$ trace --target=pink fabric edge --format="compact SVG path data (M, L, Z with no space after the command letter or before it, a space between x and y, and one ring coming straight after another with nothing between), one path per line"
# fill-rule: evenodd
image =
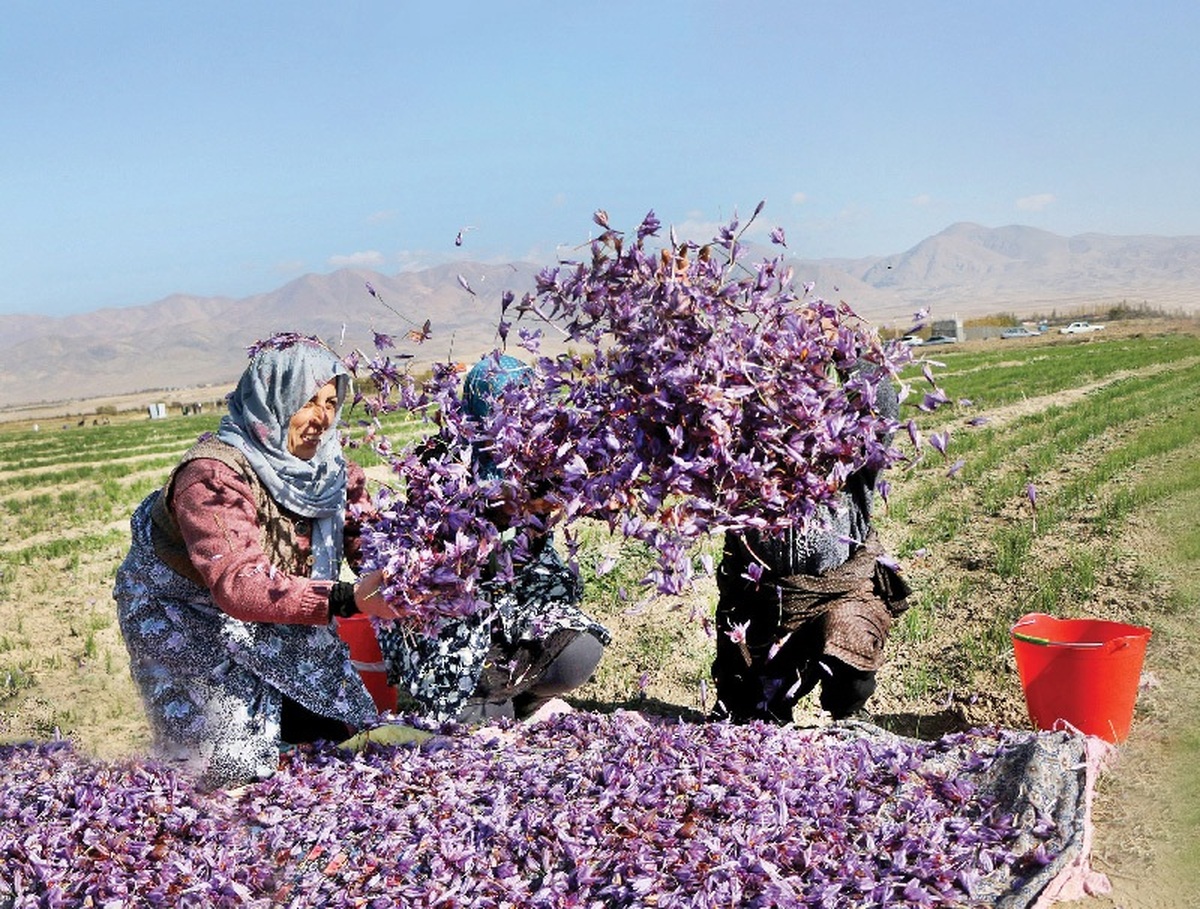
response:
M1113 886L1105 874L1092 868L1090 864L1094 831L1092 812L1096 782L1100 774L1111 766L1117 759L1118 749L1110 743L1096 736L1086 736L1084 745L1085 777L1084 810L1082 820L1082 842L1079 854L1058 873L1043 890L1032 909L1047 909L1055 902L1081 899L1085 897L1111 893Z

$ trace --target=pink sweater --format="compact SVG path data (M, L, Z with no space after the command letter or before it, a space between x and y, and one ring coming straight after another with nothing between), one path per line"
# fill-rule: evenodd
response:
M329 623L329 594L333 581L286 574L271 565L260 544L260 531L253 491L234 469L213 459L197 459L183 464L175 476L171 506L192 560L221 611L243 621L320 625ZM348 506L367 503L366 477L360 466L348 464ZM352 567L358 563L358 523L347 517L344 545L346 556ZM311 523L305 522L295 535L301 551L311 552Z

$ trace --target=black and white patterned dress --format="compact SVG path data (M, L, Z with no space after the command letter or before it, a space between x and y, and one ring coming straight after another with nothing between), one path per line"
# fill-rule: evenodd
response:
M563 631L592 633L603 645L612 640L609 631L579 608L583 584L548 541L535 556L518 570L511 586L494 588L485 594L491 608L447 625L437 637L414 634L399 623L380 625L379 638L390 681L417 702L420 712L437 722L453 719L476 691L485 672L491 686L513 696L535 682L539 671L558 654L554 641L569 640ZM525 644L544 646L521 647Z

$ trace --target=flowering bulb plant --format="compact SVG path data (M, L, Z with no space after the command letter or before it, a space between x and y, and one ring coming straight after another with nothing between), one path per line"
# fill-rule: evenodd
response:
M706 244L677 240L653 249L662 225L651 211L629 238L598 212L593 218L603 231L586 246L590 256L545 269L525 296L503 295L498 332L505 344L519 321L517 346L525 351L530 369L525 381L505 385L483 417L465 412L455 368L440 365L420 388L385 353L362 363L380 391L365 403L373 415L398 407L426 414L434 427L430 439L396 452L383 437L372 440L400 478L404 494L384 493L363 540L367 564L385 570L385 594L420 620L470 612L479 607L479 580L488 573L507 575L535 537L557 529L572 547L574 522L587 517L652 548L658 561L645 582L665 593L679 593L695 573L691 553L700 537L720 531L805 526L836 506L845 478L860 468L884 469L905 456L891 443L898 426L875 407L880 383L893 382L909 393L899 374L912 355L903 345L887 344L844 303L813 297L811 284L797 289L781 255L749 264L740 238L746 227L733 220ZM565 353L542 352L548 330L565 342ZM783 231L775 230L771 240L784 245Z

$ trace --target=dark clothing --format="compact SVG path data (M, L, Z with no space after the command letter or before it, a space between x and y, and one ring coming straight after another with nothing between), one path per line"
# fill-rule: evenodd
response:
M321 741L327 741L337 743L344 741L354 730L351 726L334 718L322 716L311 711L294 700L284 695L281 703L280 726L280 742L293 745Z
M884 644L894 616L904 610L907 587L896 574L876 560L883 554L872 535L846 562L820 575L799 574L783 575L768 568L757 584L744 575L751 561L760 555L743 536L728 535L718 576L717 645L712 671L719 701L718 715L738 720L760 719L788 723L796 702L820 684L822 706L838 719L860 710L875 689L875 671L882 665ZM777 559L774 564L794 562L799 536L784 535L792 541L789 557Z
M861 710L875 689L875 673L882 664L885 642L894 618L906 608L907 585L890 566L872 530L871 515L878 471L865 467L847 478L837 509L829 509L804 532L792 528L771 535L750 531L726 534L722 560L717 573L719 597L716 613L717 646L712 670L718 701L714 716L741 721L756 719L787 723L798 700L820 684L822 707L839 719ZM881 414L893 420L899 412L895 388L883 383L877 403ZM763 570L757 582L748 575L752 564Z
M493 645L473 696L464 705L456 718L463 722L476 722L495 717L525 718L551 699L568 693L590 680L603 654L604 644L593 632L559 629L543 640L525 641L514 646L500 640Z

